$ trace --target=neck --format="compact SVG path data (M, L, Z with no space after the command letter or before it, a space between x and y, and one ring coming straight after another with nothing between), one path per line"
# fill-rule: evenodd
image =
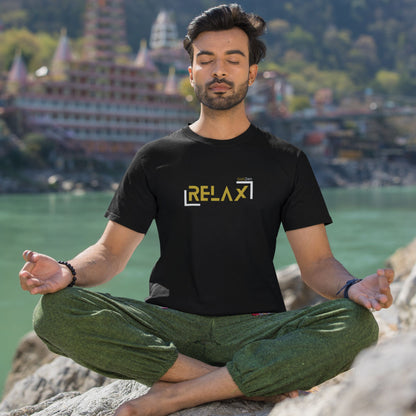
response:
M201 111L199 119L189 126L193 132L207 138L219 140L227 140L238 136L246 131L249 127L250 123L245 112L245 108L243 102L239 105L229 110L213 110L201 105Z

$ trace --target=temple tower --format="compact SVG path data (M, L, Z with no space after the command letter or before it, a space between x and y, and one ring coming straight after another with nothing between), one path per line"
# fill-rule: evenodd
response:
M15 55L12 66L9 72L7 82L7 86L6 88L9 93L16 93L22 88L26 86L28 79L28 75L26 66L22 58L20 50Z
M151 49L164 49L169 48L176 47L178 43L178 34L176 24L174 19L172 13L162 10L158 15L155 22L152 27L151 31L150 44Z
M151 72L153 72L157 70L157 69L151 57L148 49L146 40L142 40L140 45L140 49L136 57L134 64L138 67L143 68Z
M50 72L51 76L56 80L65 79L68 67L72 59L72 54L68 37L65 29L63 29L54 55L52 60Z
M171 66L169 70L169 75L168 75L164 90L165 94L170 95L178 94L179 93L178 88L178 84L175 73L175 67Z
M114 62L122 56L123 50L126 46L126 35L125 18L123 6L123 0L86 0L85 23L85 34L84 59L91 61Z

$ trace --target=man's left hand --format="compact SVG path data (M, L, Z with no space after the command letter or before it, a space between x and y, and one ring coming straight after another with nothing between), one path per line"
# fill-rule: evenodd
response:
M372 309L378 311L383 308L387 308L391 306L393 299L390 288L390 284L394 281L394 271L391 269L379 269L376 274L373 274L366 277L358 283L351 286L348 292L348 295L351 300L369 309Z

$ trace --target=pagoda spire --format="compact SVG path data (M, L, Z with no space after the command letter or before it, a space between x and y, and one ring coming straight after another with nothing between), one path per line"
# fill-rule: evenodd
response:
M15 55L12 66L9 72L7 82L7 91L13 93L18 91L27 84L28 79L28 75L26 66L21 55L20 49Z
M169 72L164 90L166 94L171 95L177 94L178 92L178 87L175 72L175 67L170 67Z
M121 56L121 52L126 46L126 37L125 18L123 4L123 0L86 0L85 25L84 59L91 61L115 62Z
M178 42L178 33L175 21L172 13L162 9L159 13L151 29L150 46L152 50L157 49L168 49L177 46Z
M149 51L147 47L147 43L145 39L143 39L140 45L140 49L137 55L135 60L134 65L138 67L143 68L149 71L156 71L157 69L150 55Z
M54 55L52 60L51 67L51 74L53 78L65 78L67 66L72 59L72 54L69 41L67 34L66 29L62 29L60 38Z

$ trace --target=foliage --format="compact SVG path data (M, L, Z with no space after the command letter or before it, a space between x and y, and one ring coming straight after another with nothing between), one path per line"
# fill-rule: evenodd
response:
M277 2L260 2L256 0L240 0L243 8L265 17L268 22L268 31L265 37L268 48L267 62L275 62L291 74L290 80L300 87L299 94L310 94L321 81L335 90L336 95L347 89L362 90L371 86L376 92L409 95L416 95L416 24L416 2L412 0L285 0ZM48 56L61 28L65 26L71 39L80 39L83 34L83 18L85 0L3 0L0 3L0 15L5 31L0 38L0 70L8 68L18 42L31 69L35 67ZM182 0L173 5L169 0L124 0L128 40L133 55L138 49L141 38L149 38L152 23L161 9L174 9L180 38L185 33L188 22L203 10L219 3L213 0ZM41 32L49 34L41 36ZM14 31L8 36L10 30Z
M23 153L31 163L34 166L42 168L46 167L50 159L56 152L57 148L57 144L53 140L45 138L42 134L36 133L30 133L25 136L23 140L24 144L24 149Z
M12 138L12 136L5 122L0 119L0 172L7 173L15 172L17 171L26 164L26 158L21 149L18 142Z
M292 97L289 102L289 111L292 113L304 110L308 108L311 108L311 103L309 97L306 95L298 95Z
M12 63L16 52L20 51L23 59L27 66L29 71L33 71L44 65L48 65L53 54L57 44L57 39L46 33L42 33L34 34L24 28L22 29L11 29L0 34L0 71L5 71L10 69Z
M179 85L179 93L186 98L186 99L196 111L199 111L200 107L200 103L199 102L196 98L194 90L190 82L189 77L184 77L180 80Z
M374 89L375 89L385 94L395 94L398 89L400 81L400 77L399 73L392 71L383 70L379 70L376 74L374 81Z

